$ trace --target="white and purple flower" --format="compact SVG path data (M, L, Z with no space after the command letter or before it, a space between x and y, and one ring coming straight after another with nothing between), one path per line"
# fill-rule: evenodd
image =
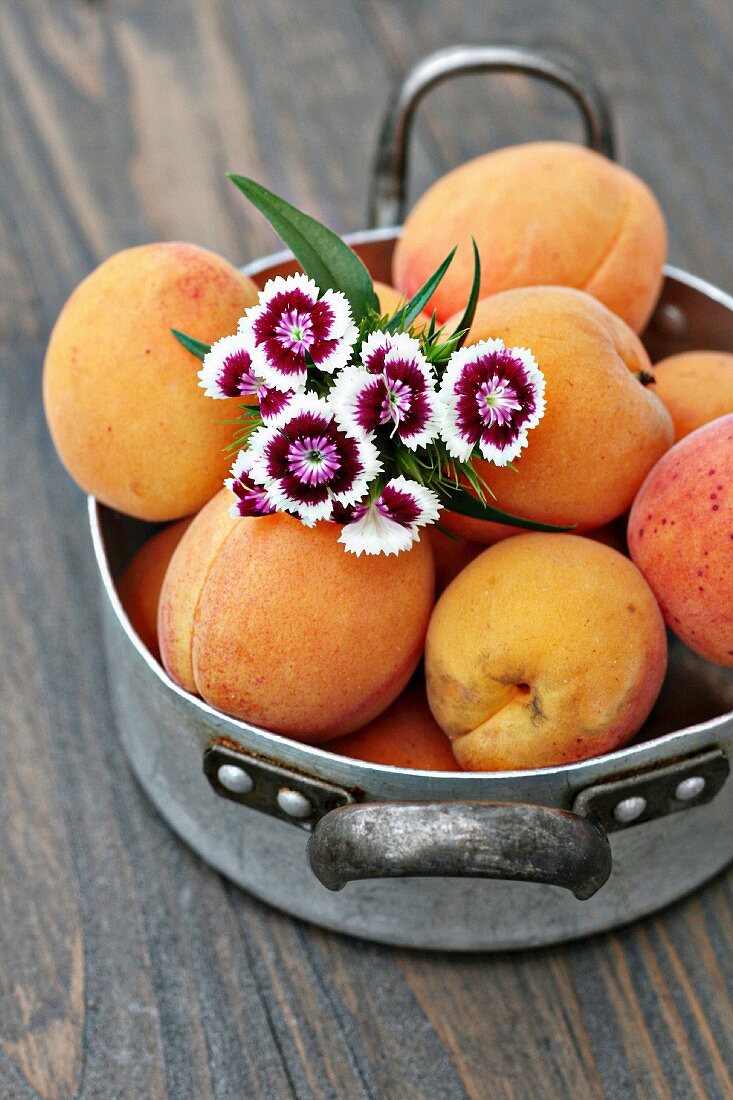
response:
M528 430L536 426L544 414L545 379L530 351L523 348L507 348L501 339L482 341L454 352L448 364L439 392L441 407L441 435L450 456L466 462L476 450L487 460L504 467L517 458L528 441Z
M347 364L359 332L353 322L350 305L343 293L331 290L321 293L313 280L301 273L269 280L260 295L258 305L251 307L240 321L239 329L249 351L256 374L269 386L288 391L296 390L305 385L309 365L327 373L333 373Z
M387 483L376 500L368 503L359 503L348 509L335 509L333 518L345 524L339 539L348 551L357 555L398 554L408 549L420 536L420 528L437 520L441 506L437 495L430 489L402 476L397 476Z
M266 490L268 500L279 510L295 513L307 526L331 517L334 503L346 507L357 503L366 494L369 483L383 469L377 450L371 440L360 440L337 424L328 401L309 393L297 393L293 398L287 421L276 428L265 426L254 431L248 441L248 473L253 482Z
M331 393L339 421L362 438L367 438L382 425L387 425L405 446L414 450L433 441L437 433L437 396L432 369L420 349L419 341L405 332L395 335L377 330L366 339L361 350L362 366L347 366L336 378Z
M240 333L223 337L212 345L205 357L198 375L206 396L216 399L256 397L264 424L278 425L287 414L287 409L294 394L268 386L256 375L252 363L252 358Z
M225 485L233 492L237 499L230 507L230 514L233 518L246 517L260 517L274 513L276 509L265 488L256 484L251 477L251 465L252 457L249 451L241 450L238 455L230 471L231 477L225 481Z

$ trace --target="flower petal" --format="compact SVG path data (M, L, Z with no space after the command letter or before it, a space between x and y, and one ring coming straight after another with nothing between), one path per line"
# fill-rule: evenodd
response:
M383 371L385 358L392 345L392 335L386 332L379 330L370 334L364 341L361 347L360 356L363 365L370 373L379 373Z
M289 415L294 393L282 391L263 385L258 389L259 411L266 426L278 427L287 421Z
M231 477L225 481L225 485L233 492L237 499L230 507L230 515L234 518L253 516L257 517L271 514L276 510L275 506L266 489L254 483L250 475L250 460L247 451L240 451L231 469Z
M277 276L267 281L259 297L259 305L252 308L265 310L276 300L297 294L299 298L313 306L318 299L320 292L314 280L303 273L299 272L285 277Z
M344 526L338 540L348 552L360 557L362 553L368 555L396 555L410 548L414 540L410 531L384 514L373 504L368 507L360 517Z
M331 392L335 413L341 424L365 438L384 425L411 450L426 446L435 439L438 432L438 404L432 368L420 349L419 341L405 333L395 335L379 331L371 334L364 342L361 349L362 367L348 367L338 375Z
M264 487L277 508L298 515L306 524L330 518L334 500L347 506L364 498L370 481L381 472L382 466L376 448L370 440L362 440L342 428L335 419L329 402L312 393L293 394L287 410L287 416L278 427L266 426L255 430L249 438L247 466L252 481Z
M412 528L418 528L436 522L440 513L441 505L437 494L431 489L403 476L398 476L387 483L380 496L378 504L395 521Z
M381 422L381 406L385 390L379 377L358 366L347 366L337 376L331 388L330 399L335 417L344 430L354 433L360 438L368 438Z
M240 322L240 332L251 357L256 374L270 387L291 391L301 388L306 384L308 368L311 364L330 374L348 364L358 333L352 318L350 305L342 293L328 289L321 297L315 282L302 274L270 279L261 293L259 303L248 310Z
M444 375L439 394L440 406L440 432L449 454L461 461L467 461L476 450L487 460L503 467L515 459L528 442L528 431L536 426L544 414L545 406L544 396L545 380L531 352L524 348L507 348L501 340L486 340L454 352Z
M436 521L440 511L440 503L436 494L430 489L402 476L398 476L387 483L378 498L368 505L359 505L353 509L344 526L339 539L349 552L356 554L396 554L408 549L420 537L419 528ZM336 518L341 514L336 509Z
M252 368L252 359L246 343L240 333L223 337L214 343L204 358L201 369L198 373L199 384L204 390L206 396L216 399L223 399L247 396L255 393L257 388L257 380Z

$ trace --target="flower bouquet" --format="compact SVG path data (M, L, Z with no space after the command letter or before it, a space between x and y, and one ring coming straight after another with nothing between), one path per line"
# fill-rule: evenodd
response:
M511 515L489 504L490 486L476 473L471 460L475 452L497 466L508 466L518 457L544 413L544 378L529 348L507 348L501 340L483 340L470 347L463 346L475 313L480 283L480 258L474 243L474 282L463 314L451 332L437 324L435 313L427 324L418 320L452 262L455 248L420 289L391 316L382 315L371 277L357 255L333 232L252 180L232 175L233 182L262 211L303 266L303 273L268 280L256 303L241 318L237 331L209 346L187 334L174 332L184 347L204 361L198 377L206 395L214 399L245 398L233 448L238 451L227 484L237 498L231 509L234 516L262 516L283 510L310 527L320 520L333 520L344 527L339 540L351 554L396 554L409 548L426 525L437 523L444 508L518 527L556 529Z

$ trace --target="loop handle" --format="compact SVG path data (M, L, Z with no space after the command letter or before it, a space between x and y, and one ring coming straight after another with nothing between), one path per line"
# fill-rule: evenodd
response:
M315 876L330 890L339 890L349 881L394 877L479 877L551 884L571 890L578 899L589 899L607 881L612 869L611 851L605 831L595 820L564 810L535 805L460 801L353 804L331 811L317 823L308 842L308 858Z
M509 46L454 46L439 50L422 59L407 75L390 104L382 128L373 170L369 201L368 224L375 228L402 224L405 215L409 141L416 108L426 93L435 86L454 76L487 71L517 73L531 75L562 88L575 100L582 114L585 127L585 144L612 159L614 155L613 127L607 102L599 89L587 76L570 66L528 49Z

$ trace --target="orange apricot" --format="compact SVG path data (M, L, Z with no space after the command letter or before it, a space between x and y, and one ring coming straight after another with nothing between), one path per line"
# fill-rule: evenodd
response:
M192 654L194 627L203 585L216 560L220 548L234 529L237 522L228 512L233 498L228 489L221 489L199 513L191 524L185 538L172 556L160 596L158 616L158 636L163 664L172 679L191 693L198 693Z
M546 378L546 412L538 426L530 431L528 444L512 467L498 468L477 457L473 465L495 494L494 504L503 510L539 522L575 526L578 532L602 526L627 510L649 470L672 443L673 431L670 415L658 397L635 376L650 369L649 357L639 339L626 324L590 295L564 287L532 287L507 291L479 301L467 343L491 337L502 338L508 346L530 348ZM503 533L500 525L485 522L447 513L441 521L446 528L472 541L495 542ZM504 535L516 534L516 528L504 529Z
M510 538L484 551L460 573L436 604L427 636L425 662L428 699L435 718L452 740L457 761L467 770L503 770L541 768L577 761L610 751L629 740L641 727L659 694L666 667L666 635L663 620L651 589L632 561L599 542L573 535L530 533Z
M676 441L705 424L717 418L733 412L733 354L716 351L692 351L668 357L654 365L655 382L653 389L668 409L673 420Z
M180 540L190 523L190 518L169 525L148 539L132 559L121 576L117 584L119 598L133 628L145 646L156 659L160 659L157 631L158 609L161 589L170 560Z
M354 557L338 541L340 527L324 521L309 529L288 514L232 519L227 513L234 496L224 489L193 522L174 553L160 596L159 635L163 663L173 679L224 712L302 741L321 741L351 732L373 719L401 693L420 660L433 599L434 563L428 539L415 543L410 550L396 556Z
M426 698L424 682L412 682L384 712L363 728L345 737L328 742L328 749L338 754L369 762L422 770L461 771L452 752L450 741L434 719Z
M517 287L535 285L564 285L587 291L625 320L636 331L643 331L661 289L667 241L663 212L648 187L634 174L598 154L572 143L542 142L512 146L476 158L448 173L432 186L409 214L394 256L393 275L395 286L411 296L457 244L458 250L428 309L435 309L441 321L464 308L473 277L472 237L476 240L482 262L481 297Z
M221 257L189 243L165 242L130 248L110 257L78 286L64 306L51 335L44 367L44 402L49 428L61 460L78 485L108 505L134 516L151 520L169 520L191 514L203 506L220 487L230 461L223 450L232 439L231 419L236 415L238 400L214 402L205 397L196 377L201 363L178 343L169 330L176 328L207 343L236 330L238 317L257 300L258 292L254 283Z
M631 556L653 589L668 625L686 645L707 659L726 666L733 666L733 449L733 414L716 419L690 433L674 446L651 471L634 502L629 519L628 537Z

